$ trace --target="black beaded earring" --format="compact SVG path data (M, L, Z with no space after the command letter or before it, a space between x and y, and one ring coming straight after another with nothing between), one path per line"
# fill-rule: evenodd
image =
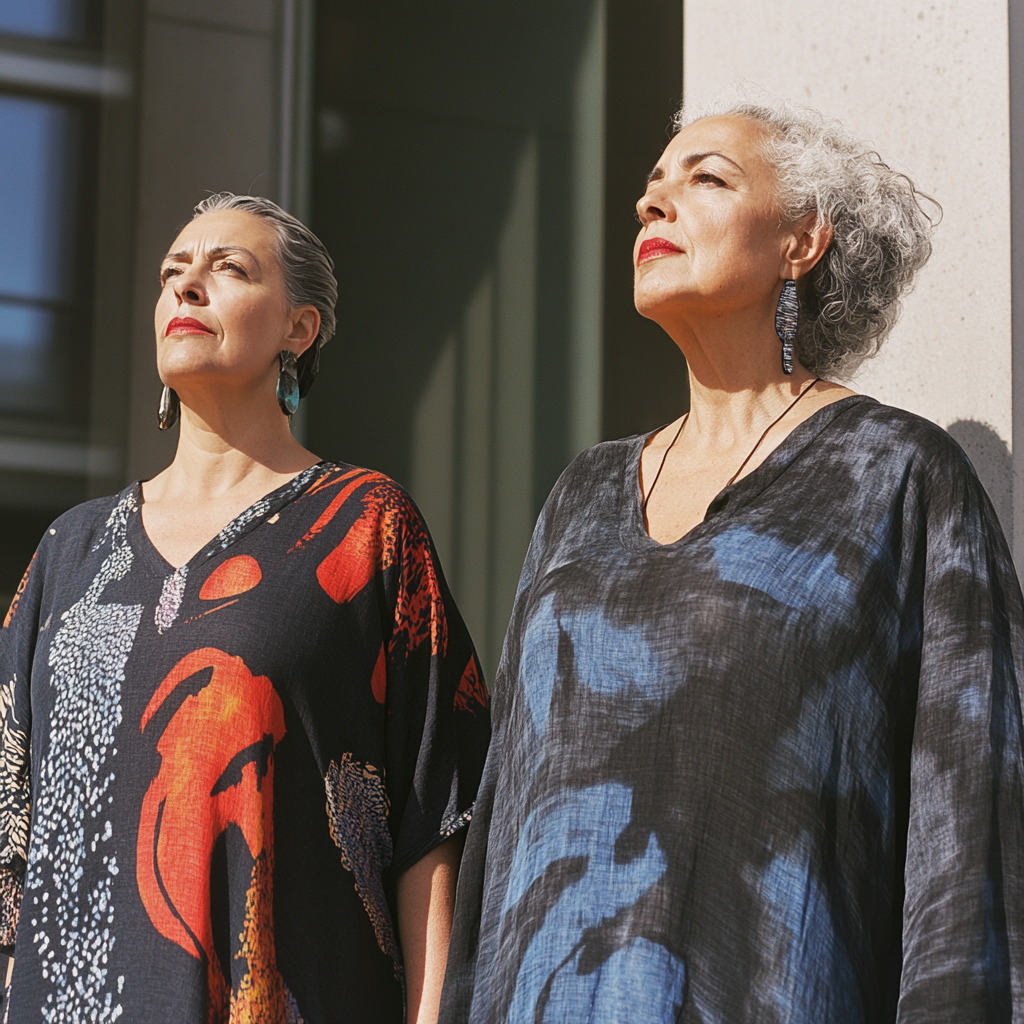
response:
M785 375L793 374L794 344L797 332L799 313L799 305L795 280L786 280L781 291L775 314L775 330L782 343L782 368Z
M289 350L282 350L279 357L280 361L280 373L277 381L276 394L281 411L287 416L293 415L298 410L300 396L297 365L294 353Z
M158 425L160 430L167 430L173 427L178 420L180 411L180 401L175 391L168 386L164 385L158 409Z

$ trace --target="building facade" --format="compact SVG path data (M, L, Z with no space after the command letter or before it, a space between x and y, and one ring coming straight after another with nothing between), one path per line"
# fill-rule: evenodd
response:
M0 0L0 453L0 592L11 593L42 529L65 507L157 472L172 457L174 438L157 432L152 323L159 260L197 200L220 190L268 195L313 225L336 258L340 285L339 332L324 351L322 374L293 426L320 456L379 467L406 485L425 512L447 572L489 672L493 672L534 517L561 469L579 450L603 438L652 429L687 407L685 363L670 341L631 308L633 205L662 147L676 103L742 78L811 103L842 119L944 205L934 256L889 345L856 382L862 390L935 419L968 449L1022 557L1024 476L1024 387L1022 271L1013 274L1014 217L1024 217L1024 126L1020 105L1024 26L1004 0L872 1L823 9L809 0L558 0L370 4L346 0Z

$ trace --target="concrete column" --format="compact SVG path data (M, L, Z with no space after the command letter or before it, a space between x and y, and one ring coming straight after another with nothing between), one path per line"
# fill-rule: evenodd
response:
M1018 567L1024 565L1024 452L1024 10L1018 0L1009 0L1008 8L1009 46L1009 90L1010 100L1011 166L1012 298L1012 327L1013 345L1012 368L1012 390L1017 399L1012 406L1012 471L1014 508L1018 510L1013 520L1013 550Z
M1018 564L1024 556L1024 473L1012 469L1016 419L1019 453L1024 445L1024 373L1019 364L1014 388L1011 283L1010 69L1007 0L876 0L826 5L807 0L684 0L684 90L690 99L743 79L818 108L841 121L942 204L945 216L934 237L935 251L914 293L906 300L903 317L879 356L865 365L852 386L881 400L916 412L946 427L968 452L995 505L1008 538L1014 538ZM1024 148L1024 118L1018 109L1017 145ZM1016 333L1024 345L1024 320Z

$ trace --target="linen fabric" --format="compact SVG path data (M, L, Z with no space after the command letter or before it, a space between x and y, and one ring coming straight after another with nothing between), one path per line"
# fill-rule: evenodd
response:
M794 429L761 466L716 497L703 522L675 543L660 545L646 535L637 481L644 436L601 444L579 456L563 475L543 508L523 570L493 694L494 734L463 863L441 1020L447 1024L862 1024L963 1024L1024 1021L1024 793L1021 742L1022 601L1014 569L994 512L966 457L945 432L918 417L854 395L818 411Z
M57 520L39 546L0 635L0 942L16 958L5 1019L15 1022L113 1021L404 1024L402 961L395 924L395 880L404 870L466 824L471 812L489 735L487 698L470 638L448 591L425 527L406 493L378 472L321 462L247 509L182 568L168 566L147 538L140 517L140 486L79 506Z

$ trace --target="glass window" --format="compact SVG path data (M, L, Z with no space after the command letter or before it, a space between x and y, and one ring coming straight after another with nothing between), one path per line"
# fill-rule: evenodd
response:
M0 135L6 142L0 149L0 415L41 415L65 420L76 411L68 406L68 391L77 349L81 349L82 327L90 331L87 323L75 330L74 245L77 188L81 172L80 159L81 114L75 106L57 101L0 94ZM77 334L77 347L70 336Z
M9 599L34 547L49 521L87 496L93 459L92 363L96 352L93 323L101 114L123 98L106 96L101 71L108 65L101 45L102 9L109 0L0 0L0 257L0 606Z
M91 35L94 28L96 3L86 0L0 0L0 32L48 39L68 41L79 41Z

